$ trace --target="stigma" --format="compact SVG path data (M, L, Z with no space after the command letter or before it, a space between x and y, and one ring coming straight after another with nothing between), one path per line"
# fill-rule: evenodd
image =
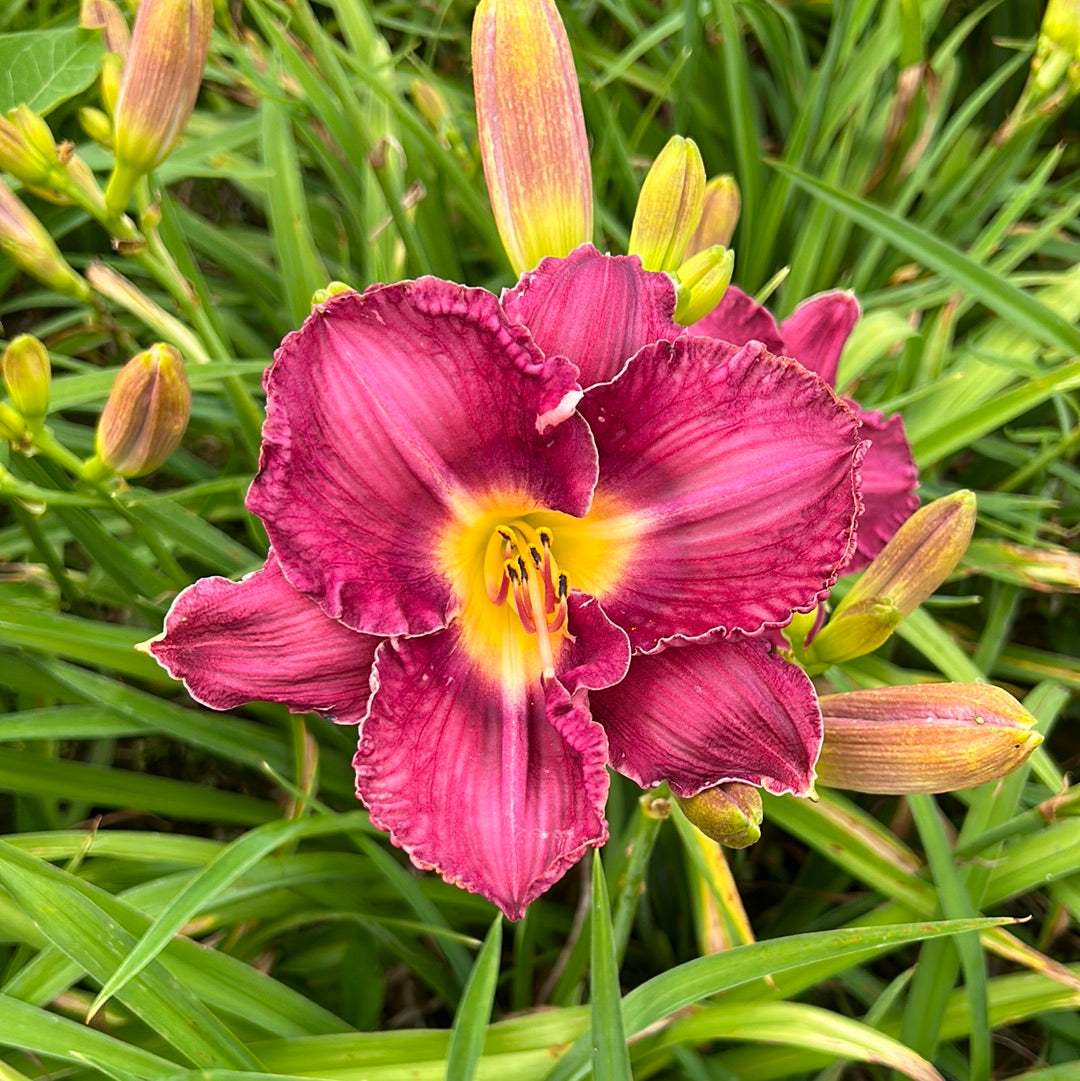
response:
M567 629L568 581L566 574L561 572L552 553L553 533L547 527L534 527L521 519L495 526L487 544L484 561L484 578L489 600L497 607L512 603L524 632L535 638L541 661L541 680L546 686L556 679L553 640L561 637L574 641Z

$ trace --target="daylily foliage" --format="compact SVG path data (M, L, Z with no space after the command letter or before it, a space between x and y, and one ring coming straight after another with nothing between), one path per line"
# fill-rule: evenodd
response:
M686 333L672 321L676 293L668 275L645 272L634 257L605 256L586 246L561 259L547 259L502 297L431 278L331 296L282 346L265 380L269 405L260 468L247 499L274 545L264 569L238 583L206 578L179 595L151 652L205 704L220 709L260 697L358 724L357 791L376 821L418 864L493 900L512 919L608 832L603 815L609 764L646 787L665 781L682 797L730 780L803 795L811 789L821 737L821 716L807 675L775 654L761 632L819 604L854 550L862 442L857 417L820 378L756 342L741 347Z

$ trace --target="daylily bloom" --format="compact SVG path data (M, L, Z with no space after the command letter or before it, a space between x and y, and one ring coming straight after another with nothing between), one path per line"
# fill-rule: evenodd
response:
M770 312L737 288L730 285L717 308L690 328L692 333L706 335L738 345L757 340L773 353L794 358L834 387L842 349L860 315L859 303L851 293L837 290L819 294L802 302L780 326ZM844 571L851 572L865 568L918 506L918 473L899 413L886 417L883 413L865 410L851 399L845 399L862 421L864 435L871 443L862 465L862 498L866 508L859 522L856 553Z
M246 505L264 521L273 549L263 568L239 583L205 578L179 595L150 651L202 704L223 709L256 697L358 724L357 791L373 818L418 865L491 899L512 919L608 833L603 814L610 765L647 787L666 779L675 795L689 796L728 780L801 795L811 790L821 735L820 713L809 677L773 652L761 632L819 604L853 551L862 443L857 418L816 375L754 342L742 348L687 334L672 322L676 290L667 274L644 272L637 258L604 256L586 245L565 258L548 258L502 297L431 278L333 295L284 341L265 380L268 402L261 462Z

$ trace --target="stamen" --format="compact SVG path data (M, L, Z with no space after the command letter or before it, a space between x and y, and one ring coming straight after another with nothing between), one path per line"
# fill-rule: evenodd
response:
M553 634L574 641L566 629L568 582L566 574L560 572L552 552L553 532L546 527L535 528L524 519L515 521L497 526L489 539L484 558L484 575L488 596L497 605L502 605L512 592L515 606L523 631L535 636L541 663L541 681L548 686L555 678L555 666ZM529 563L537 573L529 574Z

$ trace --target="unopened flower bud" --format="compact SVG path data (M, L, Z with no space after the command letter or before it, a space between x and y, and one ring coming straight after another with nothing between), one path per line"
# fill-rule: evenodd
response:
M688 245L701 219L706 181L704 167L700 152L693 141L677 135L671 138L653 164L642 185L637 204L628 247L629 254L640 256L644 269L652 271L674 271L679 268Z
M1008 693L992 685L947 683L876 688L821 697L825 739L816 768L821 785L868 793L887 794L935 793L965 789L997 779L1019 767L1043 740L1032 728L1036 719Z
M0 119L0 169L5 170L24 183L33 186L46 184L57 161L57 148L48 124L25 104L19 104Z
M812 663L834 663L870 653L885 641L894 627L933 593L956 567L969 543L975 523L975 498L973 492L962 490L928 504L917 511L907 520L857 580L836 608L827 624L807 649L807 659ZM860 635L866 636L860 646Z
M149 473L163 464L178 446L188 423L191 401L188 379L179 352L170 345L159 343L132 358L119 372L98 423L95 448L98 459L110 470L124 477L132 477Z
M1036 52L1032 62L1032 72L1037 90L1044 94L1054 93L1064 83L1068 88L1068 93L1075 94L1080 88L1080 0L1048 0L1036 45Z
M578 84L568 39L554 0L480 0L474 17L472 33L473 74L479 141L484 171L496 225L513 268L518 274L535 267L544 256L562 256L591 239L593 219L591 169Z
M721 175L711 178L706 184L701 218L686 250L686 258L713 245L729 246L741 212L741 198L737 183L731 175Z
M6 403L0 402L0 442L19 443L23 440L27 433L26 425L22 417Z
M112 147L113 128L111 120L102 110L91 107L83 107L78 110L78 118L81 126L88 136L95 142L104 147Z
M106 53L102 60L100 75L100 92L105 114L110 118L110 129L111 129L122 82L124 69L124 61L119 55L112 53ZM112 134L107 142L112 145Z
M124 210L137 180L162 162L184 131L197 97L209 48L213 19L213 0L141 0L114 113L116 164L105 196L112 212Z
M128 54L131 36L125 19L119 8L109 0L82 0L80 12L80 26L87 29L102 29L104 46L107 53L115 54L123 60Z
M410 83L410 93L417 110L434 132L439 133L450 115L450 109L442 92L433 84L426 80L415 78Z
M0 180L0 249L28 273L58 292L82 300L89 299L90 291L86 283L64 260L51 236L38 220L4 183Z
M674 276L676 285L677 303L674 318L677 323L689 326L703 318L717 306L725 293L732 277L734 261L734 252L717 245L699 252L682 263Z
M758 788L742 782L726 782L688 798L675 796L679 806L688 819L704 834L725 847L737 849L748 847L760 839L760 826L763 816L762 800Z
M328 285L318 290L313 294L311 303L313 308L324 303L332 297L344 292L354 291L353 288L345 283L336 280L328 283Z
M51 368L48 353L43 344L32 335L24 334L12 339L0 360L0 372L15 409L23 418L31 429L38 428L47 415L51 376Z

